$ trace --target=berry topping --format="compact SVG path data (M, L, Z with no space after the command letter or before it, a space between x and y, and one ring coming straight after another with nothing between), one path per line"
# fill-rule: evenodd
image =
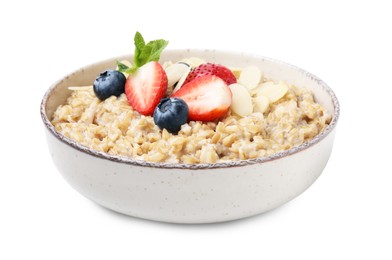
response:
M102 72L95 80L93 84L93 89L95 94L100 100L104 100L113 95L118 96L124 93L124 88L126 80L125 76L122 73L115 70L109 70Z
M189 120L209 121L213 121L222 117L227 113L230 107L232 98L232 93L224 80L219 77L211 75L199 77L184 85L176 92L171 96L180 98L184 100L188 106L189 110Z
M196 78L201 77L207 75L214 75L224 80L228 86L229 85L237 82L237 80L235 76L230 69L227 68L221 65L210 63L204 63L195 68L194 70L190 72L184 83L185 84L195 79Z
M165 129L171 133L177 134L180 129L182 125L186 123L188 119L188 112L189 112L187 104L181 99L177 98L163 98L155 109L153 116L155 124L161 129Z
M129 75L125 85L125 91L129 104L138 112L143 115L152 115L155 108L161 99L165 96L167 88L168 82L166 74L162 66L158 62L152 61L142 66L133 74Z

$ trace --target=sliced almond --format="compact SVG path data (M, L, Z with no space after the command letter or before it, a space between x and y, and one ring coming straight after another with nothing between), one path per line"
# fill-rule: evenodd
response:
M132 63L130 61L126 60L121 60L120 62L129 67L132 67ZM117 68L118 70L118 67Z
M257 87L261 79L261 72L259 68L255 66L246 66L241 72L238 82L239 83L248 88L248 90L251 90Z
M276 84L272 81L266 81L268 82L263 82L261 83L255 88L251 90L250 91L251 95L253 96L257 96L258 91L263 87L267 86L268 85L272 85Z
M266 96L260 95L255 98L253 98L254 107L254 111L264 113L268 108L270 103L269 99Z
M287 85L282 82L278 83L274 83L268 82L263 84L258 88L256 96L264 96L268 98L270 102L270 103L274 103L280 99L287 93L288 89Z
M182 63L174 63L176 64L169 65L165 70L168 80L168 87L170 87L174 86L175 83L179 81L184 74L185 73L188 71L189 71L189 67L186 65Z
M232 93L232 97L231 110L238 115L242 116L243 117L248 115L252 113L253 111L253 105L251 97L249 92L246 87L245 87L240 84L237 83L229 85L229 87Z
M182 62L186 63L190 65L192 69L197 67L202 64L206 63L206 61L200 58L194 57L189 57L191 58L187 58L180 61L181 62Z
M183 66L185 67L186 67L186 68L183 74L179 80L176 86L173 90L172 94L179 90L185 81L187 77L191 70L191 68L187 66Z
M167 68L173 64L173 62L171 61L165 61L162 65L162 66L166 71L166 67Z

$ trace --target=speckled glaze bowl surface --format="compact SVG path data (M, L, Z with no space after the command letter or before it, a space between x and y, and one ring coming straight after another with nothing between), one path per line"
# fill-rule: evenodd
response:
M321 174L330 156L339 115L339 105L335 94L323 81L311 74L297 67L264 57L241 53L210 50L165 50L161 57L161 61L170 60L174 61L194 56L213 62L235 67L243 67L251 64L260 67L265 77L274 80L283 80L296 86L309 88L314 93L316 100L324 106L333 116L332 122L320 135L300 146L268 157L227 163L187 165L183 164L150 163L119 156L113 156L84 147L57 132L50 122L53 113L58 106L64 103L71 92L67 87L76 86L91 85L99 73L107 69L115 67L115 60L128 59L132 60L132 56L117 57L89 65L66 76L51 86L43 98L41 105L41 112L51 156L58 170L71 186L86 197L103 206L126 215L158 221L178 223L207 223L220 222L238 219L262 213L277 207L291 200L307 189Z

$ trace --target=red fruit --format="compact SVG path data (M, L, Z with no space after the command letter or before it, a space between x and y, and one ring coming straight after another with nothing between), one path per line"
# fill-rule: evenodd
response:
M225 82L219 77L211 75L208 75L199 77L184 85L176 92L171 96L183 99L189 107L189 120L200 121L213 121L222 117L228 112L231 104L232 94L230 89Z
M156 106L157 106L160 100L165 96L168 84L167 76L162 66L157 62L154 61L147 63L138 69L133 75L129 75L125 85L125 93L127 97L129 104L138 112L143 115L152 115Z
M186 79L183 84L185 84L195 79L196 78L201 77L207 75L214 75L219 77L225 81L227 85L229 85L237 82L237 80L231 70L221 65L209 63L205 63L200 65L190 72Z

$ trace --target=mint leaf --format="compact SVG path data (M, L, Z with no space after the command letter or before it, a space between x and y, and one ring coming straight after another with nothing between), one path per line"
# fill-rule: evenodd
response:
M145 42L143 37L140 32L136 32L134 38L134 43L136 47L136 48L141 50L145 46Z
M116 62L118 69L119 72L125 72L131 68L117 60Z
M121 63L122 62L117 61L117 65L120 72L124 72L130 74L134 73L138 68L151 61L159 61L161 53L166 46L168 45L168 41L161 39L151 41L146 44L144 39L140 32L136 32L134 38L135 51L134 54L134 63L131 68L126 65Z
M162 39L151 41L146 44L142 35L138 32L137 31L134 38L135 50L134 61L134 65L138 68L151 61L159 61L160 55L164 48L168 45L168 41L166 41Z
M139 67L140 67L145 64L149 61L150 61L150 58L152 50L152 46L147 44L144 47L141 51L139 55L137 65L135 61L135 64Z
M145 49L145 42L143 36L138 32L136 32L134 38L135 49L134 58L134 62L135 66L140 67L143 65L141 60L140 58L141 52L142 54L144 47Z
M139 68L135 67L131 67L133 68L129 68L123 72L126 73L129 75L129 74L133 74L135 72L137 72L135 71Z
M150 57L150 61L159 61L161 52L162 52L164 48L168 45L168 41L162 40L164 39L160 39L158 40L152 41L147 44L148 45L150 45L151 43L152 48Z
M139 67L151 61L159 61L160 55L163 50L168 44L168 42L164 40L160 39L160 40L151 41L145 45L144 45L142 49L139 49L137 46L136 48L138 56L136 58L136 51L135 52L135 56L136 60L133 62Z

